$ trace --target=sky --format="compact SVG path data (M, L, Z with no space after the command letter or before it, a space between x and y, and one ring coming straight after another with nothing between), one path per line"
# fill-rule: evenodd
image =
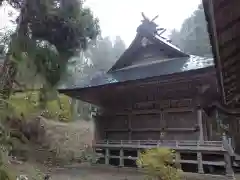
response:
M100 24L102 31L103 36L115 36L120 35L128 46L136 35L136 29L141 22L142 19L141 12L144 12L145 15L151 19L158 15L159 16L155 21L158 25L169 30L175 29L180 29L181 25L185 19L189 17L201 2L201 0L87 0L86 5L90 7L94 13L100 20Z
M104 36L110 36L113 40L115 36L120 36L125 42L127 46L131 43L136 34L136 29L141 22L142 19L141 12L144 12L145 15L151 19L157 15L160 15L155 21L159 26L165 28L170 31L175 28L180 29L181 25L185 19L189 17L201 2L201 0L86 0L85 5L91 8L95 16L99 18L102 34ZM8 9L0 8L0 29L5 26L9 26L9 23L7 15Z

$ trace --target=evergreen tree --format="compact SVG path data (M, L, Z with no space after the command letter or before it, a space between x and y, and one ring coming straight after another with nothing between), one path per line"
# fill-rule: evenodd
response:
M206 56L211 56L211 48L208 34L207 30L205 17L204 10L202 5L203 4L199 5L197 10L188 18L184 21L180 30L181 31L173 30L172 32L170 38L171 36L172 43L179 47L181 50L185 52L193 55Z

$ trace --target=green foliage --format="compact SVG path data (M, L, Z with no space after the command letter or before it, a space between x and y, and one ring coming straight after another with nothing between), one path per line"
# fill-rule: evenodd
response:
M11 96L9 100L13 108L13 110L15 117L20 118L21 118L21 114L22 114L26 117L34 113L37 113L39 109L38 108L38 102L37 104L38 98L38 93L36 92L32 92L30 93L16 93Z
M66 72L68 60L76 54L80 50L86 49L89 41L96 38L100 31L98 19L94 18L90 9L83 7L83 2L78 0L45 0L41 1L35 0L6 0L10 5L21 12L16 22L17 24L17 29L9 38L8 43L3 44L8 47L8 51L6 57L5 67L3 73L12 72L5 76L1 76L1 88L5 98L9 98L12 85L13 79L20 74L30 77L33 83L36 79L40 80L39 84L45 86L47 90L50 88L56 88L61 78ZM29 80L26 80L28 85Z
M1 123L0 126L0 157L0 179L3 180L14 180L11 177L11 173L7 167L5 165L7 162L7 153L10 147L11 143L11 139L9 135L9 133L6 127L4 127Z
M0 179L3 180L10 180L10 178L7 172L5 171L7 170L1 169L0 170Z
M169 149L165 148L153 148L155 149L150 149L143 152L137 161L137 165L145 170L147 174L149 179L152 180L157 178L159 180L181 180L180 173L181 172L178 168L174 167L175 163L174 161L175 157L175 152Z
M69 99L69 97L62 95L60 97L60 101L62 108L62 109L60 108L58 103L57 100L52 100L54 101L47 102L47 109L46 107L47 112L46 115L42 115L45 117L50 119L57 120L65 122L68 122L72 120L71 107Z
M36 91L28 93L15 93L15 94L11 96L9 101L13 107L12 110L14 112L14 116L17 118L21 118L21 114L23 114L25 118L27 118L36 113L40 113L42 110L39 106L38 98L40 94ZM70 106L69 97L62 95L58 97L61 104L61 109L60 107L57 99L52 100L46 102L46 108L43 112L42 116L49 119L62 121L66 122L71 121L72 117L70 109Z

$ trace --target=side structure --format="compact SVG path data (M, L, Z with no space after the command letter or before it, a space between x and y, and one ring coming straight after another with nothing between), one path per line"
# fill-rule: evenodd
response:
M106 73L101 73L96 76L89 82L72 89L62 89L58 91L93 104L99 107L95 119L95 138L93 146L101 156L99 163L124 167L132 167L137 166L135 162L140 152L146 149L154 147L168 147L176 150L177 154L177 161L182 165L182 169L193 172L204 173L217 173L218 169L223 169L226 175L233 178L234 174L232 168L231 156L233 156L233 150L227 139L222 137L220 123L216 120L217 112L208 113L208 105L219 99L218 95L215 71L211 59L193 56L184 53L160 36L161 32L157 31L157 25L153 22L145 19L141 25L137 28L137 35L129 47L123 54L113 67Z

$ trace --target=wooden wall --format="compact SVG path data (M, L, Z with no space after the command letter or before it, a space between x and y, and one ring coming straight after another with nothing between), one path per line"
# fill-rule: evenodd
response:
M98 123L96 124L97 128L98 139L121 140L157 140L161 139L170 140L197 140L199 137L199 133L197 130L197 113L194 106L192 99L181 99L179 100L167 100L159 102L154 101L150 102L142 103L136 103L132 105L132 110L130 111L115 112L112 110L105 111L102 115L97 118ZM135 104L142 104L142 108ZM203 128L205 132L208 129ZM158 105L160 104L164 104L164 106ZM149 104L148 106L145 104Z

